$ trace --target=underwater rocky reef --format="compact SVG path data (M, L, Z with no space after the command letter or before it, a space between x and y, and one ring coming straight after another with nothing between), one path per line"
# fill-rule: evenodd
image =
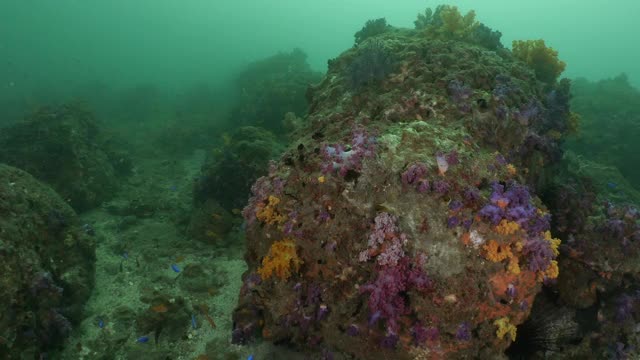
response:
M637 312L637 286L638 212L635 207L605 205L603 218L590 205L591 192L561 185L555 176L568 166L562 162L564 140L576 131L578 116L570 111L570 80L558 78L566 66L542 40L514 42L511 52L498 45L500 34L475 21L475 13L460 14L457 8L445 5L421 14L414 29L394 28L381 19L369 22L356 35L356 45L329 62L329 71L321 83L309 90L311 102L306 127L264 177L257 180L252 189L253 196L243 212L247 226L247 269L234 317L233 343L246 344L258 338L308 351L313 349L326 355L322 358L396 359L505 358L504 352L516 342L521 351L511 356L537 358L551 351L583 357L630 353L638 343L632 327L608 330L613 323L631 325ZM542 327L545 313L563 314ZM518 328L527 329L518 338Z
M634 359L640 348L640 196L634 159L638 126L637 92L625 76L598 82L561 78L566 65L558 52L542 40L518 40L504 47L500 32L478 21L475 12L461 13L456 6L443 5L420 12L412 29L393 26L384 18L368 20L354 35L354 45L329 61L326 75L313 71L300 48L247 64L224 90L199 84L178 95L148 83L114 94L94 84L91 105L76 103L38 107L21 121L4 118L0 136L0 290L0 359L250 359Z
M93 208L110 199L118 188L118 177L124 177L130 173L132 165L128 154L118 149L101 129L92 112L77 102L62 105L41 107L21 121L4 128L0 136L0 162L21 168L52 187L76 210L83 211Z
M87 227L83 227L72 208L53 190L24 171L0 163L0 255L0 263L2 267L2 276L0 282L0 304L2 311L0 318L0 356L5 359L38 359L42 353L62 347L73 326L83 320L83 306L91 293L94 282L95 256L95 242Z
M234 86L238 99L232 110L230 119L236 124L262 127L279 135L292 130L290 122L285 121L285 114L290 112L300 116L305 115L307 107L306 92L308 84L318 82L321 78L321 73L312 70L307 61L307 55L301 49L297 48L289 52L282 52L264 59L251 63L235 77Z
M274 134L262 128L250 126L243 126L234 130L230 135L226 136L221 146L208 153L197 180L195 181L193 193L193 210L190 221L189 233L195 238L207 241L213 241L225 237L231 229L232 221L232 214L238 215L248 200L252 183L258 178L268 173L269 161L282 153L283 145L278 142Z
M616 167L633 187L638 188L640 183L640 170L636 165L635 157L629 158L628 154L639 154L640 150L636 141L640 134L640 92L629 83L629 79L624 73L613 78L592 82L582 78L576 79L572 85L572 96L571 103L572 109L581 114L580 127L580 136L570 139L566 147L590 160ZM614 182L619 179L608 179Z

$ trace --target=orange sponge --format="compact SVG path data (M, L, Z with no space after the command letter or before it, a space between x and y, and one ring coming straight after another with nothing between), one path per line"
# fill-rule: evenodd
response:
M298 271L300 266L303 262L297 255L295 242L290 239L283 239L283 240L275 242L270 247L269 253L262 261L262 266L258 269L258 273L264 281L274 275L286 281L292 274L291 269L293 268L296 273Z

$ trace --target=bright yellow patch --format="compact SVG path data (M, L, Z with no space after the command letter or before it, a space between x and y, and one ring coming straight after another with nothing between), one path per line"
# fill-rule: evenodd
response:
M510 256L509 263L507 269L509 272L515 275L519 275L521 270L519 265L518 258L514 256L512 256L511 258Z
M548 268L544 271L543 275L543 279L545 277L550 279L554 279L558 277L559 273L558 263L556 260L552 260Z
M506 167L507 171L511 176L515 176L517 174L517 170L515 166L512 164L507 164Z
M517 327L510 323L509 317L504 317L494 321L494 323L498 328L496 332L497 337L502 340L508 333L512 342L516 340Z
M270 225L277 224L281 224L286 221L286 217L280 214L277 210L277 206L280 202L279 198L273 195L269 196L267 204L259 204L256 213L256 218L264 223Z
M519 224L513 221L509 221L505 219L503 219L496 227L495 231L500 234L505 235L511 235L515 233L520 230L520 228Z
M319 178L317 179L319 183L324 183L325 181L325 177L323 176L319 176L321 177L317 177Z
M518 252L521 252L523 248L524 245L522 241L517 241L514 246L515 246L515 250Z
M561 242L561 240L556 238L552 238L550 231L546 231L544 234L544 239L549 242L553 252L554 252L555 257L559 255L559 251L558 249Z
M292 275L291 268L297 273L300 266L303 262L297 255L295 242L290 239L283 239L283 240L275 242L271 245L268 255L262 260L262 266L258 269L258 273L264 281L274 275L286 281Z
M486 257L489 260L493 262L500 262L508 258L513 256L508 245L502 245L498 244L495 240L490 240L487 244L482 247L487 252Z

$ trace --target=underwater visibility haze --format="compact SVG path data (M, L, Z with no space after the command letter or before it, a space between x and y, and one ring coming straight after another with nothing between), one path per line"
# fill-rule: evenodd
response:
M640 169L640 51L636 46L640 3L632 1L370 1L75 1L8 1L0 5L0 359L632 359L640 357Z

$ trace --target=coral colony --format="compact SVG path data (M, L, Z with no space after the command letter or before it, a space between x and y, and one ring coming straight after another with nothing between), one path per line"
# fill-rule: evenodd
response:
M435 80L411 81L428 73L421 66L444 72L438 63L413 63L400 47L396 49L385 21L372 21L358 34L358 45L330 64L328 77L334 77L333 89L327 82L315 89L309 118L312 136L302 139L273 166L269 175L258 179L252 189L253 195L243 213L247 222L249 267L234 320L234 343L245 343L258 335L269 341L293 343L321 350L342 351L364 359L379 351L438 358L476 356L479 349L489 347L498 355L516 339L517 326L525 321L543 284L551 284L558 275L559 240L550 235L550 214L533 193L519 170L534 150L519 147L546 114L535 79L528 82L506 75L498 58L481 62L490 76L482 83L461 74L430 88L425 86ZM457 51L464 52L478 35L489 45L492 32L477 33L474 13L463 15L448 5L424 16L415 41L422 42L427 60L446 50L425 39L460 40ZM481 112L487 127L516 129L497 138L463 117L476 117ZM533 54L542 50L538 42L525 50ZM387 61L396 63L397 75L390 75ZM344 97L336 92L341 80ZM554 59L552 52L547 52L546 62ZM539 136L550 144L556 140ZM524 61L511 66L527 66ZM555 80L544 74L544 81ZM392 91L398 85L403 91Z

